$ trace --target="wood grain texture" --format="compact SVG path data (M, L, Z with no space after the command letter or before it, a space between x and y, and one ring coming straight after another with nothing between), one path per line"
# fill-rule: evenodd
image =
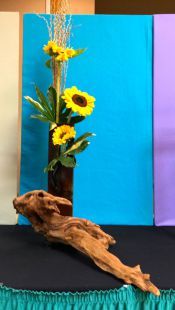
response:
M107 0L109 1L103 0L95 0L95 13L98 14L158 14L163 13L161 14L170 13L175 13L175 2L171 0L154 0L150 1L144 0Z
M158 296L160 295L158 288L151 283L149 274L144 274L142 273L139 265L132 268L122 263L119 258L115 256L108 251L109 246L114 244L115 242L114 238L101 230L101 227L85 219L78 218L60 215L60 208L71 207L71 202L64 198L53 196L42 190L37 190L35 191L29 192L21 196L14 199L13 204L16 211L29 219L35 231L44 235L48 241L56 243L60 242L72 246L72 247L90 257L99 268L114 275L116 277L121 279L128 284L133 284L141 289L141 290L150 292Z

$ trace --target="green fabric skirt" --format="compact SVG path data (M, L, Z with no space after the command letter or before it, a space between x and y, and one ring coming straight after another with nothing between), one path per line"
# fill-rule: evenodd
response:
M59 309L60 310L64 309L68 310L72 309L91 310L89 309L100 310L107 309L112 310L116 309L121 310L146 310L144 309L153 310L153 309L160 310L168 310L175 309L175 291L171 290L165 291L161 291L161 297L156 297L151 294L145 293L130 286L125 286L117 290L101 291L93 291L77 293L64 293L40 292L24 290L18 290L1 286L0 289L0 310L55 310Z

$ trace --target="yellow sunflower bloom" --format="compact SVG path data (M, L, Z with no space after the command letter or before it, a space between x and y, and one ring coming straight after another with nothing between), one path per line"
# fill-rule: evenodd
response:
M54 131L52 136L52 140L54 145L60 145L64 144L69 140L75 137L76 133L75 129L73 129L75 128L68 125L64 125L57 127Z
M55 41L48 41L47 45L44 45L43 49L45 53L51 56L55 56L56 61L62 62L64 61L68 61L68 59L73 57L76 53L76 51L75 50L71 48L67 48L65 49L62 47L57 45Z
M76 54L75 50L70 48L66 48L66 50L65 51L68 57L71 58Z
M61 61L59 62L63 61L67 61L69 58L66 52L64 51L59 54L58 55L55 59L57 60L55 61Z
M48 44L46 45L44 45L43 49L45 53L51 55L53 51L54 50L58 47L57 46L56 42L52 41L48 41Z
M59 54L63 52L64 52L64 51L63 47L59 46L58 47L57 45L52 48L53 53L58 55Z
M72 109L72 111L77 113L82 116L86 116L91 114L93 111L95 99L94 97L85 92L83 92L77 89L78 88L74 86L71 88L65 89L64 93L63 93L62 97L66 103L66 107L69 109Z

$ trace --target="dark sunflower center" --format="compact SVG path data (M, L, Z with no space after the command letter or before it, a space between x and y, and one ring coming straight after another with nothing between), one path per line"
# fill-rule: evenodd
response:
M65 135L65 133L61 133L60 135L60 139L62 139Z
M85 97L75 94L76 95L73 95L72 99L74 103L80 106L81 107L86 107L87 105L87 101Z

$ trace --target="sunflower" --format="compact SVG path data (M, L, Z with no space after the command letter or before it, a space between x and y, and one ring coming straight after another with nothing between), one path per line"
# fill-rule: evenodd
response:
M55 41L48 41L47 45L44 45L43 49L45 53L51 56L55 56L56 61L62 62L67 61L68 61L68 59L73 57L74 55L75 57L76 52L75 50L71 48L67 48L65 49L62 47L57 45Z
M63 61L67 61L69 58L66 52L64 51L62 52L60 52L55 59L57 60L55 61L61 61L59 62Z
M75 137L76 133L77 132L73 129L75 128L68 125L64 125L57 127L54 131L52 136L52 140L54 145L60 145L64 144L69 140Z
M55 52L53 51L57 49L57 46L56 42L52 41L48 41L48 44L46 45L44 45L43 49L46 54L51 55Z
M57 45L55 41L48 41L48 44L46 45L44 45L43 49L45 53L51 56L54 55L56 56L63 52L64 52L64 51L63 47Z
M64 52L64 51L63 47L59 46L56 45L53 49L52 47L53 52L55 55L59 55L59 54Z
M57 61L68 61L68 59L73 57L76 53L74 49L68 48L64 49L63 49L59 51L58 50L58 54L56 58Z
M95 99L94 97L85 92L83 92L77 89L77 87L73 86L72 88L68 88L64 90L64 92L62 96L63 99L66 103L66 107L74 112L78 113L79 115L84 116L90 115L93 111Z
M76 52L74 49L70 48L66 48L65 51L65 52L69 58L73 58L71 57L75 56Z

